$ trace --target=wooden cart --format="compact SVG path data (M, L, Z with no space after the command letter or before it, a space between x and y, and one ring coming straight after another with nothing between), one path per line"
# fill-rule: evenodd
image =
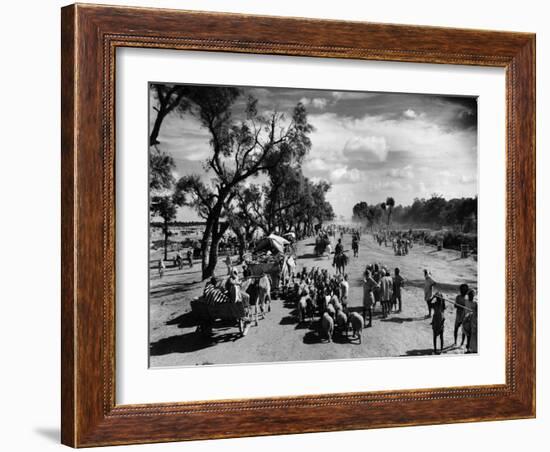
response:
M192 312L198 321L197 332L203 334L211 334L212 330L220 323L234 322L238 328L240 333L244 337L247 333L251 322L250 313L250 309L248 302L244 301L209 304L204 301L202 296L191 301L191 306Z

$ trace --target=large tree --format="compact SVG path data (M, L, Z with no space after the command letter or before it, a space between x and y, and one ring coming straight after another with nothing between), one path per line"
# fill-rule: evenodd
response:
M389 228L391 221L391 219L393 211L395 205L395 201L393 197L387 197L386 201L385 202L385 206L387 213L387 225Z
M162 152L156 145L149 148L149 182L150 204L150 213L151 217L160 217L162 220L162 226L164 250L164 260L166 260L168 255L168 242L170 234L170 223L175 219L178 207L184 204L184 199L182 195L173 192L174 177L173 172L175 168L175 164L173 159L169 154Z
M262 190L258 185L252 184L248 187L242 187L236 191L235 197L233 203L226 208L226 213L229 226L234 233L239 244L239 254L241 261L249 244L253 241L256 231L261 228L265 232L267 231L264 220L263 211Z
M162 218L163 245L164 251L164 260L167 260L168 254L169 238L171 234L170 229L170 225L176 217L177 212L177 208L184 204L184 197L180 194L175 193L170 195L168 194L161 196L156 196L152 197L150 205L151 215Z
M369 216L369 206L365 201L361 201L353 206L352 213L352 220L360 222L367 221Z
M193 90L193 86L164 84L151 84L150 88L154 104L152 108L157 112L149 137L149 146L159 144L158 138L163 121L170 113L175 112L182 114L188 109L189 103L186 98Z
M448 200L437 194L433 194L430 198L426 199L415 198L412 204L408 206L397 205L392 208L392 218L394 222L404 225L429 226L447 226L460 227L465 233L475 228L477 217L477 197L473 198L456 198ZM357 203L353 208L353 218L358 221L366 217L368 223L379 222L376 218L381 216L382 212L382 206L388 214L388 207L387 201L376 206L368 206L366 202Z
M149 189L153 196L157 193L166 190L171 190L175 181L173 176L173 172L175 168L175 163L172 157L168 154L161 151L156 145L149 148Z
M177 191L191 195L193 204L206 220L205 229L201 243L203 279L212 275L218 261L218 245L221 238L220 220L225 213L225 208L235 196L240 186L250 178L268 172L280 164L292 160L292 156L307 152L311 145L308 135L312 130L312 126L308 123L306 110L302 103L297 104L288 120L283 114L276 111L267 113L263 115L258 113L256 99L250 96L246 101L245 110L241 120L234 120L233 109L235 102L242 92L235 88L215 87L195 87L188 97L190 104L189 110L209 132L211 152L205 163L205 170L214 177L208 186L198 178L192 179L188 176L180 180L177 185Z

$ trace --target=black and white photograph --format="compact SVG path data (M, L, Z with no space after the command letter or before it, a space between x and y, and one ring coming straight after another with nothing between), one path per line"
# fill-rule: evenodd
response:
M338 91L272 87L197 85L151 81L148 86L149 110L148 149L149 164L149 367L193 366L432 356L478 353L478 98L440 94Z

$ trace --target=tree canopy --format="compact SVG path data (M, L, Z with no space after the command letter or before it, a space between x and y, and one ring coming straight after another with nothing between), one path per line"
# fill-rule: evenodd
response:
M289 118L279 111L270 111L259 114L257 99L249 95L245 101L244 114L234 117L234 104L244 93L236 87L196 87L185 94L189 104L186 111L194 116L209 133L211 152L204 163L204 170L213 177L208 182L198 174L187 175L179 179L175 186L175 191L185 197L187 205L195 209L206 222L205 230L201 245L203 260L203 278L211 276L217 261L217 245L225 231L220 220L229 219L228 223L237 234L247 234L243 230L245 226L249 229L254 225L267 231L276 227L286 229L285 219L291 208L301 201L299 197L307 181L301 172L301 163L312 145L308 136L313 130L307 119L307 113L303 104L299 103L294 107ZM268 182L260 188L251 186L250 180L261 174L267 175ZM243 207L245 198L250 202L250 206Z
M448 200L437 194L433 194L430 198L424 199L416 198L411 205L407 206L397 205L392 206L392 217L395 222L400 224L434 226L452 226L461 227L466 233L474 228L477 220L477 197L473 198L455 198ZM389 207L388 198L385 202L377 205L369 205L364 201L356 204L353 208L353 220L361 222L365 222L370 226L379 224L383 209L388 211ZM380 214L376 214L376 210L380 210Z

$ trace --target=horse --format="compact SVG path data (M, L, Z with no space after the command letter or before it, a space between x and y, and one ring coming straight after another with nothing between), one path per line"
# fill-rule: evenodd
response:
M352 242L352 248L354 257L358 257L359 247L358 240L356 239L355 238Z
M345 275L345 269L347 265L348 261L348 257L343 253L338 253L334 258L334 265L336 266L337 274Z
M242 290L248 294L250 298L250 305L255 307L254 308L255 325L258 326L258 315L260 310L262 317L262 319L265 318L265 304L268 303L270 312L270 280L268 275L264 275L258 279L259 278L248 278L242 285Z
M258 300L262 314L265 318L265 305L267 305L267 312L271 312L271 288L272 282L271 277L267 274L263 274L259 279L257 283L258 285Z

